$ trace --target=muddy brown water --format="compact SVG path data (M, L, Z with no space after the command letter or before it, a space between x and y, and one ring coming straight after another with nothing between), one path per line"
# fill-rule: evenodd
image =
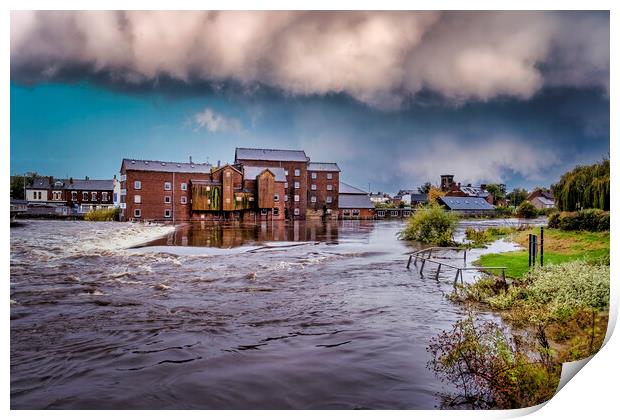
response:
M128 224L55 221L26 221L11 229L11 409L339 409L362 408L385 409L431 409L440 406L439 393L456 391L450 384L442 384L427 367L429 340L461 318L463 309L448 300L454 275L446 269L438 279L405 269L407 254L421 245L399 241L396 236L403 225L401 221L360 221L230 226L199 224L171 228ZM512 244L496 243L495 250L513 250Z

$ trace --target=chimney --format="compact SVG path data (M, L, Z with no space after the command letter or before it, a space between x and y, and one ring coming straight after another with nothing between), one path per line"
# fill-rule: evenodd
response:
M85 176L85 180L88 181L89 180L89 176Z
M190 154L189 159L189 163L192 164L193 164L192 157Z
M217 167L220 167L221 163L221 162L219 159L217 162Z

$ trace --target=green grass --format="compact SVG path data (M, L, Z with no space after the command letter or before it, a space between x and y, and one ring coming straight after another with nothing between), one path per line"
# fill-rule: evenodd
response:
M577 260L582 260L593 262L609 256L610 248L610 232L581 232L563 231L556 229L545 229L545 241L544 261L545 265L562 263ZM521 250L512 252L496 254L487 254L482 256L475 263L482 266L506 266L506 277L521 279L528 270L528 250ZM511 238L523 247L527 247L528 233L540 234L540 228L518 232Z

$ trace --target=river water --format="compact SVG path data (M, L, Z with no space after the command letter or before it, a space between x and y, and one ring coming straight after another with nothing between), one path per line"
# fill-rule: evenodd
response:
M422 247L399 240L395 237L404 224L399 221L360 221L230 226L199 224L171 227L109 222L26 221L11 229L11 408L16 409L328 409L431 409L440 406L440 393L456 391L448 384L442 384L427 367L429 340L462 317L462 308L448 300L455 273L445 270L436 282L435 275L406 269L407 253ZM514 245L505 242L495 244L496 249L514 250Z

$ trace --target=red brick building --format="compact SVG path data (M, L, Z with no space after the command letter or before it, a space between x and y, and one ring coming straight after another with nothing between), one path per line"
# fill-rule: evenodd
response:
M338 208L338 200L339 178L340 169L336 163L318 163L310 162L310 158L301 150L237 148L235 152L235 164L251 165L265 167L277 167L283 169L286 177L284 198L285 208L285 215L286 219L302 220L308 217L312 218L332 214L336 216Z
M369 193L345 183L340 181L339 190L339 219L372 219L375 215L374 205L370 199Z
M217 168L205 163L166 162L130 159L123 159L121 166L121 220L185 221L194 220L236 220L251 221L284 219L284 204L282 198L284 194L285 174L282 168L263 167L248 165L225 165Z

